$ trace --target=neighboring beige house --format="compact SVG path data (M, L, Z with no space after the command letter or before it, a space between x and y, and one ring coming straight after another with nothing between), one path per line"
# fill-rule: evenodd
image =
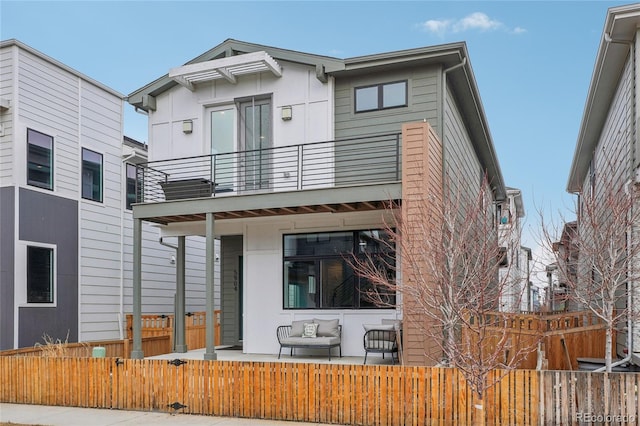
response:
M640 184L640 83L640 50L638 46L640 21L640 3L625 6L615 7L608 10L601 40L596 59L568 181L567 190L580 196L581 203L588 198L600 199L601 183L604 179L603 173L610 173L606 180L613 180L613 185L622 191L632 190ZM616 340L625 344L618 344L618 356L629 356L635 364L639 364L640 342L637 331L640 326L637 322L628 325L634 329L632 336L628 336L628 327L619 328ZM639 297L637 281L627 283L632 289L634 298ZM578 216L577 233L581 230L580 216ZM612 173L607 161L616 165ZM578 253L579 259L584 257L584 253ZM638 235L636 230L631 238ZM639 202L634 208L640 208Z
M495 207L507 194L464 42L340 59L228 39L184 65L177 65L161 77L128 95L128 102L149 116L149 163L139 168L142 202L133 206L134 314L134 357L143 357L138 318L148 297L139 290L146 283L139 266L150 249L141 237L142 223L155 223L162 236L177 237L179 247L195 236L206 237L206 294L208 319L212 313L214 259L220 259L221 275L222 344L242 344L244 353L278 353L276 327L301 318L339 319L342 326L342 355L363 355L363 324L379 323L383 319L404 318L405 360L410 364L430 363L425 355L436 350L414 323L423 320L401 309L405 302L397 294L389 297L397 306L388 310L372 304L362 294L371 284L356 275L345 258L350 252L379 256L390 199L399 203L412 197L442 196L444 176L455 176L464 188L478 188L485 174L492 186L487 211L495 217ZM216 359L212 340L208 342L204 359ZM208 322L209 335L213 336L213 323ZM220 252L216 251L214 241L220 240ZM395 260L402 270L402 257Z

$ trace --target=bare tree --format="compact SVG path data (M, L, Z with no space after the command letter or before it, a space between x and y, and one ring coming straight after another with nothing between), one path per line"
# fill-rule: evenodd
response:
M573 213L577 218L577 227L568 227L564 216L560 219L564 225L564 236L559 238L563 231L560 227L544 220L544 214L539 213L542 218L542 238L545 246L553 253L558 272L560 284L566 287L566 300L577 308L586 309L602 320L605 327L605 370L610 373L615 353L613 338L615 331L629 325L626 333L632 333L633 322L639 318L640 311L632 303L634 287L639 278L636 264L640 251L638 228L640 221L640 209L636 201L640 194L636 184L629 180L625 182L619 175L614 163L603 157L600 162L602 166L598 175L592 174L588 187L578 198Z
M388 270L396 266L392 261L380 266L379 258L354 257L352 263L355 270L371 284L366 295L379 306L386 306L389 292L401 295L405 321L409 317L427 340L434 342L437 350L424 354L438 365L457 367L461 371L477 399L476 407L481 408L484 394L500 377L488 373L497 369L512 369L536 348L538 337L522 336L509 327L515 315L498 311L501 296L505 291L513 292L514 286L509 273L499 274L505 255L498 242L499 231L488 183L485 179L478 187L469 188L462 185L445 185L444 196L429 195L412 199L403 199L402 204L393 206L393 219L386 225L386 232L390 235L388 251L398 254L387 259L398 259L398 272L390 278ZM478 414L477 419L484 419L484 414Z

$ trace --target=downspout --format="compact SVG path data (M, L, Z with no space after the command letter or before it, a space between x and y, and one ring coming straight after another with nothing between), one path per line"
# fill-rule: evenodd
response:
M174 324L173 327L173 336L174 346L175 346L176 338L176 332L177 332L175 324L176 314L176 298L174 294L173 303ZM175 250L176 255L178 251L178 247L163 241L163 237L159 237L159 244L161 245ZM177 256L172 256L173 260ZM175 350L175 347L173 349L171 350Z
M119 279L120 283L119 287L119 300L118 323L119 339L124 340L124 325L123 321L124 315L124 264L125 260L124 251L125 241L124 222L125 208L121 204L120 209L120 219L121 241L121 245ZM122 159L122 164L125 164L125 167L121 168L121 174L122 180L120 189L122 194L124 193L126 199L126 191L122 191L124 186L126 189L126 162L135 156L135 152L133 150L129 155ZM122 196L120 202L122 203Z
M627 353L624 358L611 364L612 369L620 365L625 364L632 360L633 356L633 315L627 313ZM612 39L609 34L605 32L604 37L605 42L612 43L625 44L629 46L630 56L632 63L632 77L635 86L636 73L635 64L635 44L633 41L625 40ZM630 169L631 177L625 182L624 187L625 194L634 197L630 190L630 186L634 180L634 159L635 149L634 140L632 131L630 136L631 144ZM633 306L633 292L628 287L627 292L627 309ZM635 121L635 100L632 96L631 103L631 126ZM627 241L633 241L633 223L627 228ZM629 222L633 217L633 213L634 203L631 203L631 209L628 213ZM628 276L632 276L631 265L627 263ZM594 372L602 372L606 370L606 366L594 370Z
M447 102L447 74L450 72L462 67L466 65L467 61L467 57L463 57L461 62L448 68L444 68L442 71L442 102L441 113L442 115L439 121L440 131L442 142L443 147L442 152L442 168L441 172L443 181L443 186L446 181L446 151L445 146L446 142L445 137L445 113Z
M448 85L447 84L447 74L452 71L465 66L467 62L467 58L463 56L461 62L448 68L444 68L442 71L442 105L440 109L441 113L441 117L439 122L442 146L442 163L441 170L442 182L443 188L442 186L443 195L447 185L446 184L446 163L447 165L446 156L447 156L445 132L445 117L446 113ZM443 352L443 362L449 364L451 360ZM451 333L448 332L448 336L444 336L443 339L448 339ZM451 286L449 286L449 292L453 291L452 290ZM403 364L404 362L404 352L403 350Z

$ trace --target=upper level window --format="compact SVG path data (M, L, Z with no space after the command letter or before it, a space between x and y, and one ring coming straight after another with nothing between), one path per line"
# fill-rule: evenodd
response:
M137 169L135 165L127 163L126 166L126 210L132 210L132 204L137 202L136 189L137 191Z
M355 112L362 112L379 110L391 108L407 106L407 81L396 82L380 84L355 88Z
M102 179L103 169L102 154L83 148L82 151L82 198L100 202L102 202L103 196Z
M53 190L53 137L44 134L31 129L27 129L27 184L46 189Z
M52 248L33 246L27 246L27 303L54 303L54 253Z

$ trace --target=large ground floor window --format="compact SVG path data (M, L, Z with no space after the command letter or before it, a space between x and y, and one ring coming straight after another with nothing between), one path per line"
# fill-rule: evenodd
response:
M372 290L384 294L388 302L385 307L393 306L395 302L395 293L389 293L389 289L375 288L372 283L357 273L352 266L352 256L368 257L386 269L390 277L395 276L395 261L389 235L384 230L368 230L366 231L351 231L284 235L284 278L283 305L285 309L380 308L366 294Z

